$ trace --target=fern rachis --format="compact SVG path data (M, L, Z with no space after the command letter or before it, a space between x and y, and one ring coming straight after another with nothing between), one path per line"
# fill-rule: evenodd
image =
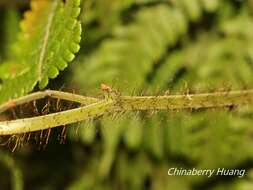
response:
M47 91L45 92L32 94L12 101L12 105L17 105L37 99L49 96L70 100L79 102L87 105L81 107L48 115L16 120L3 122L0 122L0 135L10 135L26 133L53 128L59 126L79 122L85 120L93 119L108 113L113 113L129 111L144 110L172 110L187 109L214 108L232 106L248 105L253 103L253 90L246 90L244 91L218 92L214 93L200 94L172 95L166 96L119 96L111 95L104 99L100 99L85 97L68 93L64 93L55 91ZM8 104L1 106L1 110L4 111L11 106Z

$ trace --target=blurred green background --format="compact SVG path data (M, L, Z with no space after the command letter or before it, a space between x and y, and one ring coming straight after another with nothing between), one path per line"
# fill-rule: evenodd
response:
M68 128L66 144L60 144L57 139L60 129L54 131L48 146L42 151L38 145L27 145L12 153L8 147L0 146L0 190L53 190L57 189L78 190L201 190L253 190L253 106L246 106L238 108L230 108L194 111L159 112L154 114L146 112L136 113L127 113L115 118L111 116L69 127ZM253 0L247 0L83 0L80 18L83 28L83 34L80 51L73 63L54 80L51 80L48 88L70 90L85 95L100 96L99 84L105 83L125 94L161 94L168 90L173 94L220 91L253 87ZM16 38L23 12L29 9L29 1L11 1L0 0L0 62L10 57L9 50ZM243 178L218 176L168 176L167 172L170 167L207 169L224 168L246 168L246 174Z

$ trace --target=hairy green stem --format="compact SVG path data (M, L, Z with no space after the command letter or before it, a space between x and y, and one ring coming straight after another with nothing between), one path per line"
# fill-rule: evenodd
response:
M96 98L82 96L71 93L58 91L50 90L45 90L47 91L42 91L33 93L7 102L1 105L0 106L0 113L1 113L13 107L36 100L41 99L47 97L57 98L58 99L72 101L83 104L83 105L87 105L98 101L98 99Z
M97 117L104 114L105 113L113 106L114 102L112 101L100 101L102 102L94 103L89 105L74 109L60 112L46 115L45 116L41 116L30 118L21 119L3 122L0 122L0 135L4 135L19 134L31 132L48 129L59 126L73 123L88 119Z
M193 109L206 108L218 107L231 106L243 105L244 104L253 103L253 90L246 90L244 91L240 91L220 92L201 94L191 94L181 95L159 96L150 96L130 97L132 96L119 98L118 103L122 110L155 110L168 109L168 110L189 108Z
M26 133L31 132L48 129L59 126L73 123L95 118L103 115L109 113L139 110L169 110L190 108L193 109L219 107L234 106L253 104L253 90L243 90L241 91L219 92L202 94L180 95L158 96L112 96L103 100L95 99L73 94L54 91L36 93L14 100L12 100L18 104L28 102L32 100L49 96L56 98L60 98L82 103L85 103L86 106L82 106L78 108L37 117L28 118L9 121L0 122L0 135L9 135ZM6 107L0 105L1 110L6 110ZM87 103L91 103L88 106Z

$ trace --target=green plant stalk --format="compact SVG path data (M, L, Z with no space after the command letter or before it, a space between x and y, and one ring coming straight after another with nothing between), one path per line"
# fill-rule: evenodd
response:
M74 109L60 112L36 117L21 119L3 122L0 123L0 135L7 135L27 133L42 130L48 129L59 126L73 123L88 119L97 117L102 115L108 111L113 105L115 103L112 101L100 101L102 102L94 103L89 105Z
M139 96L134 97L128 96L119 98L118 103L122 111L129 110L165 110L184 109L188 108L192 109L209 108L215 107L234 106L243 105L253 103L253 90L245 90L243 91L217 92L213 93L197 94L175 95L165 96Z
M16 120L0 122L0 135L10 135L27 133L42 130L53 128L58 126L65 125L99 117L107 113L113 113L140 110L174 110L190 108L189 109L211 108L231 106L236 106L253 104L253 90L243 90L241 91L219 92L202 94L158 96L110 96L104 99L91 104L77 108L69 110L41 116ZM72 97L72 101L79 102L85 100L86 96L82 98L78 95L68 94L67 98ZM15 102L24 102L39 96L28 95ZM66 96L59 97L64 94L57 92L50 95L57 98L66 99ZM88 99L90 101L95 101L95 99Z
M45 90L47 91L42 91L33 93L7 102L1 105L0 106L0 113L1 113L13 107L24 104L25 103L40 99L48 97L56 98L58 99L72 101L85 105L87 105L98 101L98 99L97 98L87 97L82 96L71 93L58 91L50 90Z

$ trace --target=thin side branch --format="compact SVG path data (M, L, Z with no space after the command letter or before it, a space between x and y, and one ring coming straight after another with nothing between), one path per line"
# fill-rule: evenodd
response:
M58 91L50 90L45 90L47 91L42 91L33 93L16 99L11 100L1 105L0 106L0 113L1 113L11 108L27 103L31 102L35 100L42 99L48 97L56 98L57 99L66 100L79 103L85 105L100 101L97 98L87 97L71 93Z

